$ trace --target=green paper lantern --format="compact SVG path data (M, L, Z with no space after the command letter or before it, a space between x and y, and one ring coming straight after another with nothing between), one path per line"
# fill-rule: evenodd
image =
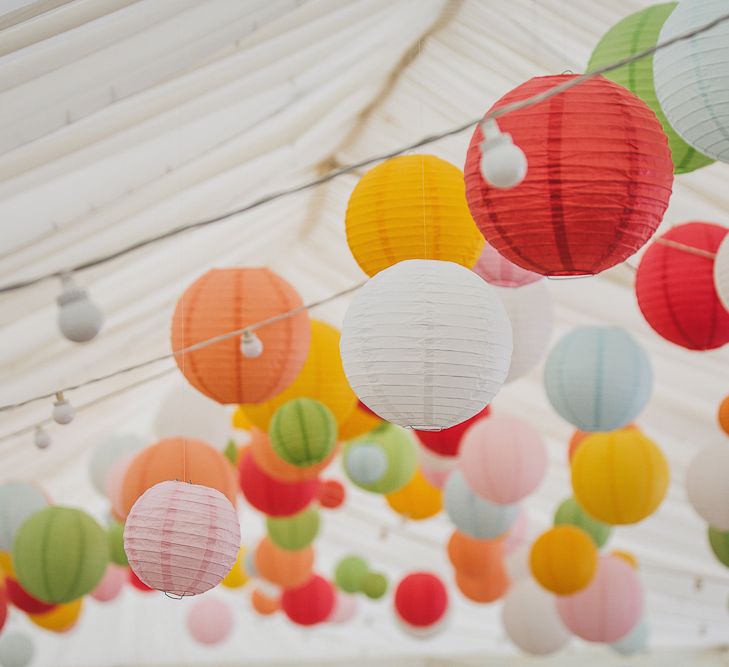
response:
M369 598L373 600L377 600L381 598L386 594L388 587L388 583L387 578L383 574L375 572L370 572L362 579L361 586L361 591Z
M356 593L360 592L363 581L369 570L367 562L359 556L348 556L341 560L336 567L334 579L337 586L340 590L349 593Z
M611 534L611 527L593 518L586 513L574 498L568 498L559 505L554 517L554 525L571 525L581 529L588 534L600 549L608 540Z
M708 534L710 545L716 557L724 566L729 567L729 531L721 531L709 526L708 530Z
M657 45L661 27L678 3L671 2L654 5L626 17L611 28L602 38L593 52L588 65L589 72ZM653 56L641 59L605 74L607 78L625 87L644 101L656 115L666 132L674 163L674 173L686 173L712 163L712 159L700 153L683 141L670 125L659 104L654 85L653 70Z
M67 603L77 599L93 590L102 579L109 561L109 540L106 531L90 516L81 510L57 506L52 506L37 512L22 524L15 537L13 549L13 561L18 581L27 592L43 601L53 603Z
M352 478L345 464L345 472L351 481L357 486L374 493L385 494L393 493L406 485L414 476L418 464L416 447L407 432L401 427L388 423L383 423L365 435L345 444L343 452L343 460L347 460L349 451L358 445L364 444L377 446L383 451L387 459L387 466L384 475L371 484Z
M284 550L297 551L305 548L313 542L320 530L320 516L317 510L310 508L294 515L283 517L267 517L266 522L268 535L272 542Z
M292 465L304 468L314 465L323 461L330 455L336 444L337 432L336 421L330 409L319 401L307 398L297 398L284 404L275 411L269 426L269 438L274 451L282 460Z
M120 566L128 566L128 561L123 542L124 529L124 525L118 522L112 522L107 528L107 532L109 547L109 553L111 562Z

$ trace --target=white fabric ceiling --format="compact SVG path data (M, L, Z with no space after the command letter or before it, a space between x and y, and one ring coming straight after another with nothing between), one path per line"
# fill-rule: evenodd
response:
M278 189L306 181L334 167L384 152L476 117L509 88L534 75L581 70L600 35L620 18L650 3L646 0L396 0L74 0L0 1L0 284L74 265L171 228L235 208ZM363 279L344 242L343 212L356 176L345 176L315 190L291 196L220 224L157 244L86 272L80 278L107 315L103 334L91 344L77 347L60 338L55 326L54 281L0 297L0 403L13 402L168 352L168 322L177 296L195 277L212 266L269 264L293 282L308 302ZM556 306L558 335L577 323L602 322L626 326L649 350L656 374L655 393L639 423L669 455L673 479L669 497L655 517L638 526L616 530L612 545L632 550L641 558L654 650L701 649L703 658L661 653L650 664L724 664L705 651L727 640L729 574L715 563L706 543L703 524L686 503L682 483L685 466L698 447L722 438L714 424L714 408L727 392L728 351L694 355L662 341L647 328L634 303L631 271L623 266L597 278L553 282L549 284ZM453 591L452 628L439 638L420 643L397 632L387 603L365 603L355 624L305 632L279 619L256 619L242 593L225 595L237 605L236 636L217 649L200 649L184 636L185 602L147 598L128 590L119 603L104 607L90 602L79 629L62 639L39 635L39 665L240 665L310 661L439 656L450 659L513 653L501 630L498 605L483 608L466 602ZM87 455L100 439L123 428L148 434L157 402L177 377L174 373L91 405L68 427L51 429L55 443L48 452L36 452L27 433L1 442L0 478L39 479L58 503L82 506L102 517L105 507L86 479ZM402 524L380 498L353 492L347 509L326 514L324 534L317 543L319 568L325 572L346 552L361 552L395 579L413 568L429 568L452 580L443 548L451 527L442 516L422 525ZM571 430L545 402L540 369L502 391L494 408L529 418L549 440L551 464L548 479L528 504L532 535L545 527L556 504L570 493L564 452ZM728 165L715 165L677 179L665 225L698 219L729 225ZM165 363L72 393L79 406L165 369ZM2 415L0 437L49 416L50 401ZM427 150L462 165L469 133L435 143ZM262 531L260 517L243 510L244 539L251 545ZM338 325L347 304L343 298L313 313ZM603 649L589 654L590 661L613 666L619 661ZM574 641L571 649L581 665L586 645Z

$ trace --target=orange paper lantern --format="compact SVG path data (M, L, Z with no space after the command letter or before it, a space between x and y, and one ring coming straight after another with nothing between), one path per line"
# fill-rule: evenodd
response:
M314 553L312 546L296 551L287 551L276 546L267 536L260 541L255 553L255 567L260 577L285 589L294 588L304 585L313 575Z
M504 551L502 539L488 540L476 539L458 531L454 531L449 540L447 550L449 559L458 573L469 579L480 579L497 574L503 569Z
M257 589L254 589L251 596L251 603L253 608L259 615L266 616L271 615L280 610L280 600L266 595Z
M279 481L292 483L315 479L323 469L329 465L338 452L337 445L326 459L317 464L303 468L288 463L279 457L274 450L266 433L254 428L251 432L250 448L256 465L267 475Z
M473 577L469 577L460 572L456 572L455 577L456 585L464 596L473 602L481 604L493 603L503 597L509 589L510 583L505 567L502 565L487 576Z
M729 435L729 396L724 398L719 407L718 414L718 420L719 424L723 431Z

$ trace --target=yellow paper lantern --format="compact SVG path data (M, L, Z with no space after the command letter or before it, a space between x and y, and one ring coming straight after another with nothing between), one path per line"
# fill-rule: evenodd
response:
M423 520L436 515L442 510L442 490L431 484L423 474L421 470L417 469L413 477L404 487L386 496L387 502L394 511L412 520Z
M593 517L605 523L617 525L637 523L652 514L659 506L667 492L669 480L669 469L666 459L656 444L637 429L633 428L606 433L595 433L584 440L575 454L572 465L572 484L575 498L584 510Z
M249 578L244 565L245 551L244 547L241 546L234 564L229 572L221 582L221 585L227 588L233 589L243 587L248 582Z
M249 431L253 426L252 422L249 420L241 406L238 406L232 415L231 420L231 424L234 429Z
M63 633L73 628L77 622L83 609L83 597L69 603L58 605L50 611L40 614L29 614L28 618L37 626L50 631L58 633Z
M12 561L12 556L10 552L6 551L0 551L0 573L2 573L3 579L6 577L15 577L15 573Z
M451 261L472 269L480 254L484 241L473 220L466 201L463 174L457 167L432 155L405 155L390 159L371 169L362 177L350 196L345 219L347 241L355 259L365 273L371 276L392 265L407 259L429 259Z
M364 409L360 403L357 403L347 419L339 425L339 440L345 442L356 438L367 433L382 423L383 420L370 411Z
M587 587L595 576L598 564L598 550L592 538L585 531L570 525L559 525L543 533L533 544L530 555L530 567L535 580L545 589L559 596L571 595Z
M300 373L289 387L265 403L241 405L241 410L250 423L262 430L267 431L271 418L278 408L291 400L302 397L318 400L328 407L338 424L347 419L353 410L357 400L355 395L349 385L343 370L339 349L340 334L336 328L323 322L311 320L311 341L306 361Z

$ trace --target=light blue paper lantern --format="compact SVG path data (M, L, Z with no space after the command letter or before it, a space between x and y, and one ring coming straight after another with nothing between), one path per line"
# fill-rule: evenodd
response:
M645 618L642 618L632 631L624 637L616 642L610 644L610 647L619 654L625 656L631 656L643 651L647 648L649 633L648 625Z
M554 409L566 420L582 431L593 432L606 432L615 430L632 422L645 406L651 394L653 377L650 361L646 353L634 338L620 327L583 326L576 328L561 338L551 351L546 362L544 380L547 395Z
M365 485L375 484L385 476L388 468L388 460L385 453L377 444L363 443L358 443L345 451L344 462L346 473L356 484Z
M456 470L449 475L444 490L444 505L446 513L459 531L477 539L495 539L507 532L514 524L519 514L520 509L518 505L502 505L494 503L480 497L471 489L460 471Z

